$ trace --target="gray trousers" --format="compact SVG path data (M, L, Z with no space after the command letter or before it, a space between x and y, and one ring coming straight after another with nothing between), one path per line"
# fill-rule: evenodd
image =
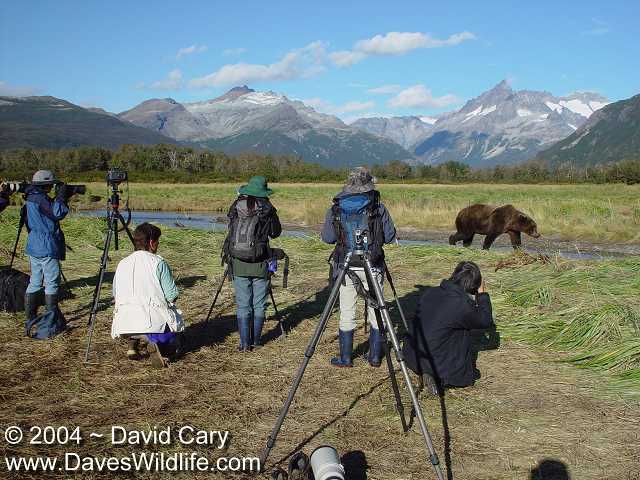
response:
M356 320L357 294L356 289L353 282L349 276L345 276L345 284L340 287L339 297L340 303L340 314L339 329L345 331L350 331L355 329L357 325ZM372 329L378 329L375 313L375 309L368 307L367 311L368 321ZM360 269L351 269L361 280L366 291L368 291L368 284L365 271ZM383 289L383 273L374 270L374 274L377 282Z

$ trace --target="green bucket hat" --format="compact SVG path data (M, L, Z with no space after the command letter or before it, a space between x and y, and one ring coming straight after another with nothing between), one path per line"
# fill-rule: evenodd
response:
M255 176L251 177L247 185L244 185L239 188L238 193L241 195L246 195L265 198L273 194L273 190L267 187L267 179L263 176Z

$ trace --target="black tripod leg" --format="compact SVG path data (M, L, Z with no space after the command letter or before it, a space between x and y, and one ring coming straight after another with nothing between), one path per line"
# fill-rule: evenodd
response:
M410 332L409 331L408 323L405 316L404 311L399 300L392 277L387 266L385 261L384 267L386 274L387 279L390 286L392 290L397 307L400 313L401 318L406 332Z
M21 214L21 217L19 221L18 233L17 234L12 253L9 269L12 269L17 250L17 248L21 234L24 223L23 219Z
M284 325L284 321L280 315L279 311L278 311L276 302L275 301L273 291L271 285L269 287L269 292L272 303L275 313L276 317L278 320L281 333L281 337L286 337L287 333Z
M386 362L396 403L396 409L399 415L402 426L403 432L407 433L408 429L405 417L404 408L402 401L396 376L395 368L392 361L391 354L388 344L388 341L384 325L382 321L380 311L376 310L375 312L376 320L380 334L382 335L384 352ZM372 289L371 283L376 281L376 279L370 277L367 273L367 279L370 293ZM370 344L369 346L370 350L372 347ZM368 312L368 308L364 311Z
M404 359L398 339L392 324L388 309L384 301L384 297L380 285L374 281L372 287L379 305L379 311L390 339L403 375L407 389L410 394L414 410L418 419L429 455L429 459L436 473L438 480L445 480L438 457L436 453L415 391ZM365 254L365 270L369 278L374 278L372 263L369 258Z
M88 334L87 345L85 353L84 362L88 362L92 339L98 307L100 293L107 265L110 245L112 237L114 233L113 227L118 227L115 218L113 224L109 229L106 236L98 278L98 282L94 291L91 311L88 326Z
M338 276L335 281L317 326L304 354L304 358L297 372L290 390L270 435L260 458L260 469L264 472L264 466L271 450L275 444L277 436L285 419L308 364L313 355L328 321L338 297L340 288L347 271L351 257L351 253L348 253L343 268L340 269Z
M122 223L124 231L125 231L132 245L135 245L134 242L133 236L129 228L127 223L122 215L123 214L118 213L117 216L118 220ZM116 238L117 240L117 236L116 234Z
M205 323L208 323L216 303L219 295L226 279L228 275L228 266L223 273L223 277L219 285L211 305L209 311L205 320Z

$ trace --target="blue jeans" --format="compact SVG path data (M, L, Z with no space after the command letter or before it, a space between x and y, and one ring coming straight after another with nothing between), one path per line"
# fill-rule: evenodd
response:
M237 309L237 317L240 319L264 319L265 315L267 299L269 292L269 285L270 281L268 279L253 277L242 277L234 276L233 280L235 291L235 297Z
M42 288L44 282L45 292L46 295L56 295L58 291L61 273L59 260L49 257L36 257L30 256L31 273L30 282L26 290L27 295L39 292Z

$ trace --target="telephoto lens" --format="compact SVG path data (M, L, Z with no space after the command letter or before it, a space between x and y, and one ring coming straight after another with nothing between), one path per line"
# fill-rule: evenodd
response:
M315 480L345 480L345 470L340 461L340 458L336 449L330 446L322 446L315 449L311 455L310 460L311 467Z

